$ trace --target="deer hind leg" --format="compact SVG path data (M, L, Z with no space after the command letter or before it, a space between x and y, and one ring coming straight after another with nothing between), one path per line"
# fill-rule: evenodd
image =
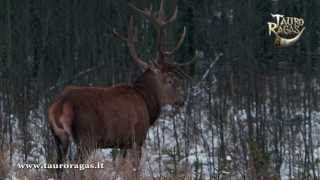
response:
M72 122L74 118L74 112L71 103L64 103L62 109L62 113L59 119L59 121L61 124L64 131L66 135L69 140L72 139L72 132L71 130Z
M61 136L62 131L58 136L56 132L53 132L54 136L55 144L56 144L57 156L57 164L61 164L65 161L66 153L67 155L68 146L69 142L67 137L65 136ZM63 169L57 168L56 171L57 176L60 180L62 177ZM52 131L54 131L53 129Z
M58 120L60 122L54 124L54 128L55 134L59 139L61 147L59 147L59 148L63 155L63 160L65 160L66 154L67 154L69 145L73 138L72 137L71 124L74 117L74 113L70 103L64 103L62 107L62 112ZM58 127L58 123L60 124L60 127Z
M69 145L70 141L69 139L70 139L67 134L67 133L60 131L59 133L55 133L55 135L54 136L57 148L58 156L58 163L61 163L65 161L68 150Z
M72 107L70 103L64 103L62 107L62 112L59 118L59 123L61 124L62 128L59 128L59 133L57 133L61 142L62 148L61 146L63 154L66 155L68 150L69 145L73 138L72 139L72 134L71 127L74 116L74 113Z
M141 147L137 147L133 149L134 153L134 157L133 162L134 169L133 169L135 173L136 178L139 179L141 171L140 164L141 159L142 155L142 149Z
M58 104L57 104L53 106L53 108L49 110L49 116L51 128L53 133L57 148L57 164L61 164L65 161L68 150L69 145L71 140L72 140L71 128L71 124L73 117L73 111L70 104L63 104L61 111L61 114L56 114L55 110L59 109L59 108ZM63 170L64 169L57 169L57 174L60 179L62 174Z
M139 178L140 180L141 170L140 166L140 162L142 155L142 147L140 146L134 145L134 147L133 148L129 150L130 154L130 160L132 164L132 167L133 177L138 180Z

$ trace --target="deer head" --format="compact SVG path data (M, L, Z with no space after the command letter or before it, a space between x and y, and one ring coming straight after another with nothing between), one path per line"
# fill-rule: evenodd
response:
M164 7L163 0L161 0L160 4L160 8L158 12L152 12L152 6L148 9L142 10L133 5L129 3L129 7L133 9L133 10L147 19L155 30L157 35L156 40L156 58L149 64L142 60L139 56L136 50L135 45L137 41L137 30L138 29L134 28L133 17L131 16L129 21L127 38L122 36L114 30L114 35L126 42L130 53L135 64L137 64L145 73L150 75L154 77L154 82L158 88L160 99L161 105L167 105L165 104L176 105L182 105L183 101L182 94L183 78L191 78L187 74L182 71L179 67L188 65L192 63L195 59L194 57L190 62L180 64L168 61L170 60L172 61L174 53L180 48L184 40L186 33L186 29L185 26L179 40L176 45L172 50L168 50L165 46L166 34L166 28L175 21L178 13L177 6L172 16L168 18L164 16Z

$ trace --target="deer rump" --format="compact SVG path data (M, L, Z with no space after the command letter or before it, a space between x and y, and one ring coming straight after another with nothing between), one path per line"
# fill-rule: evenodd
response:
M150 125L148 111L146 103L143 97L132 88L126 85L118 85L120 86L109 88L83 87L74 87L66 89L61 95L57 97L55 103L49 108L49 119L52 129L62 145L66 149L72 139L81 148L124 148L122 149L132 148L134 142L141 147L143 143Z

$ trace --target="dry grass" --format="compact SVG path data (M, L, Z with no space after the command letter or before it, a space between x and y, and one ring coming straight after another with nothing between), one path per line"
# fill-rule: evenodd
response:
M114 163L110 158L103 157L103 155L98 153L93 153L86 163L87 164L92 164L103 163L104 167L101 169L86 169L82 171L78 169L64 169L63 176L62 180L78 180L82 178L84 180L119 180L117 179L126 180L152 180L160 178L151 177L150 172L146 158L142 158L141 166L148 169L141 169L138 179L137 174L133 167L132 158L125 159L118 157ZM56 179L55 169L20 169L14 165L10 167L8 152L2 152L0 155L0 179L13 179L9 176L14 176L16 179L31 180ZM181 170L177 176L162 176L161 180L191 180L191 171ZM150 170L155 172L157 170Z
M134 169L132 162L132 159L128 158L129 159L117 158L115 162L113 162L110 160L105 160L101 161L101 160L106 158L104 158L98 155L95 155L88 160L87 163L95 163L99 162L104 164L104 168L102 169L88 169L84 171L83 172L83 180L93 180L91 179L100 180L114 180L118 179L129 180L152 180L156 179L158 180L160 178L154 178L149 175L141 173L144 172L144 169L141 170L139 176L137 177L136 171L132 170ZM162 176L161 180L191 180L192 178L191 171L186 172L186 171L181 170L181 175L179 172L179 175L175 176ZM78 170L71 172L69 171L65 173L65 175L64 179L76 180L80 179L81 175L81 171L80 173L79 170ZM145 163L143 159L142 158L141 167Z
M132 161L130 158L126 159L120 158L121 157L117 158L115 162L109 161L111 160L106 160L102 161L103 165L104 163L104 168L102 169L90 169L86 170L84 174L86 178L84 179L89 180L93 179L102 180L114 180L119 178L131 180L137 179L137 175L136 171L134 171L135 168L133 166ZM87 162L89 163L94 163L101 162L101 159L104 157L100 157L96 155ZM141 180L150 180L153 178L149 178L143 175L140 175L138 179Z
M28 169L17 169L15 173L15 178L19 180L40 180L49 179L51 177L49 172L45 170Z
M63 179L68 180L79 180L82 176L82 180L93 180L91 179L100 180L113 180L121 178L121 179L128 180L133 180L137 179L136 175L135 171L130 159L117 158L115 162L111 161L113 160L108 160L100 154L101 155L94 153L93 154L88 160L85 164L95 164L95 166L98 162L103 164L103 168L99 169L86 169L81 171L78 169L64 169L63 178ZM153 180L151 179L153 178L142 175L138 178L140 180Z
M9 161L7 157L8 157L8 151L3 151L5 152L0 152L0 179L4 179L8 177L10 169Z
M74 169L65 169L62 179L65 180L80 180L82 175L82 180L119 180L117 179L126 180L149 180L160 179L158 178L154 178L148 175L142 174L137 178L135 172L131 169L133 169L131 163L126 160L123 162L117 162L118 163L115 167L112 162L108 161L103 161L104 165L104 169L88 169L81 171ZM15 179L32 180L55 179L55 174L51 173L47 170L23 169L18 169L15 173ZM177 176L162 176L161 180L191 180L190 175L181 174ZM9 171L5 171L8 173L3 176L2 175L0 179L4 179L7 177Z

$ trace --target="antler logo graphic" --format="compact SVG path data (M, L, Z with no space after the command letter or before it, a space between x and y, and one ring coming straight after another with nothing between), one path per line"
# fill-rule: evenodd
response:
M269 34L271 37L272 33L275 35L274 45L278 47L286 47L290 46L294 44L299 40L305 29L304 24L304 19L295 17L285 17L284 15L278 14L271 14L272 17L275 18L276 22L268 22Z

